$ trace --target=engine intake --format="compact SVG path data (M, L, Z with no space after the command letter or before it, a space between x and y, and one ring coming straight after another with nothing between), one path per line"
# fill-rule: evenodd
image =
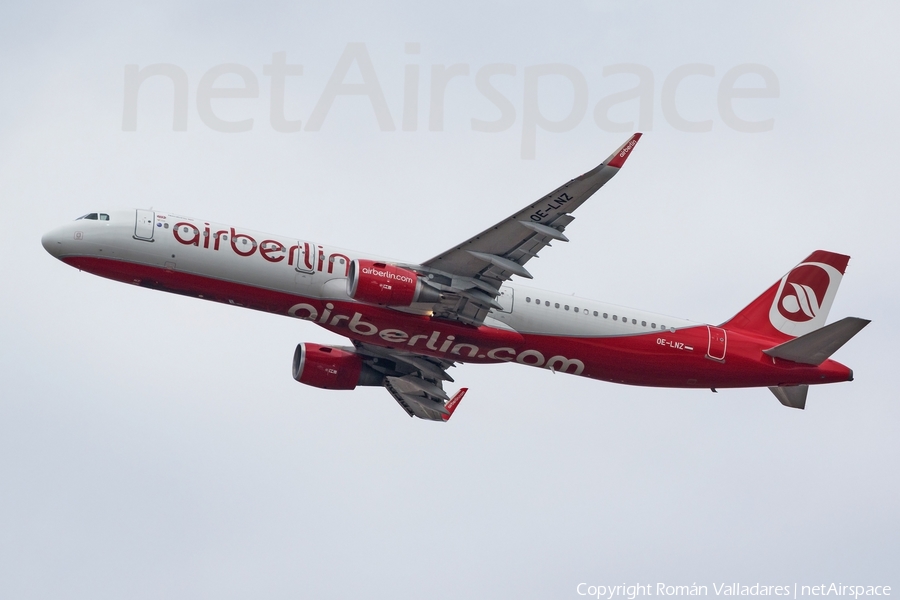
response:
M368 260L358 259L351 262L348 280L348 295L358 301L374 305L409 307L413 302L432 303L441 301L439 291L425 283L416 272L394 265Z
M383 375L365 364L359 355L349 350L316 344L302 343L296 347L293 359L292 376L296 381L318 388L334 390L352 390L358 386L375 386L382 385Z

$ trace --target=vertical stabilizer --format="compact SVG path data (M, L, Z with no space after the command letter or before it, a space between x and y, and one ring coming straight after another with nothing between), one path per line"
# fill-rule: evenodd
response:
M799 264L729 321L722 326L727 329L736 329L763 335L777 341L784 341L810 333L824 325L849 260L849 256L821 250L817 250Z

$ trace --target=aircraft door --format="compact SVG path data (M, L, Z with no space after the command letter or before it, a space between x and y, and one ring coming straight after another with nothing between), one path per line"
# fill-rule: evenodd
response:
M298 272L308 274L314 273L317 258L316 256L317 250L316 244L306 241L298 241L297 245L297 249L295 257L295 267Z
M513 311L514 297L514 289L507 286L502 286L500 289L500 293L497 298L498 303L503 307L501 312L510 313Z
M134 238L145 241L153 241L154 227L154 212L151 210L136 209L136 217Z
M727 332L721 328L707 325L709 334L709 341L707 357L713 360L724 362L725 358L727 342Z

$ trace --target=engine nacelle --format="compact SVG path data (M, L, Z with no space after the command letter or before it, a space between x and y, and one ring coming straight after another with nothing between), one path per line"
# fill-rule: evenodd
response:
M315 387L333 390L351 390L360 385L382 385L383 375L365 364L359 355L349 350L316 344L300 343L296 348L293 359L292 377L297 381Z
M395 265L363 259L358 259L351 262L348 280L348 295L358 301L374 305L407 307L416 302L434 303L440 301L440 293L434 288L424 283L416 272Z

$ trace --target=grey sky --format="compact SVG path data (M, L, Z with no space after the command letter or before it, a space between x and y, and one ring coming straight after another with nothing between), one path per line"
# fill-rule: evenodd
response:
M0 353L0 598L576 598L577 583L722 583L814 584L836 582L899 586L900 543L896 382L899 250L896 228L898 9L893 3L728 3L595 0L557 3L259 3L6 3L0 10L0 196L7 220L0 243L2 338ZM593 111L602 98L635 85L632 76L602 76L605 65L641 64L653 74L653 121L622 173L577 213L569 238L529 266L537 286L713 323L726 320L810 252L821 247L853 256L830 317L870 317L874 322L834 357L855 370L856 382L811 389L806 412L784 409L767 390L679 391L622 387L513 365L462 367L452 375L471 390L448 426L409 419L382 389L330 392L300 386L289 377L295 343L341 339L310 324L135 288L77 272L48 256L39 245L42 233L91 209L148 206L416 261L430 258L597 164L629 136L598 128ZM270 125L269 82L263 68L281 51L305 73L286 82L286 117L307 121L348 43L364 42L397 131L382 132L367 96L337 97L319 131L280 133ZM535 159L522 159L525 70L557 63L574 66L587 83L586 113L570 131L536 133ZM741 133L725 124L717 108L718 85L727 71L744 63L762 64L778 75L779 98L734 101L742 119L775 119L770 133ZM212 101L220 118L255 120L247 133L214 132L198 115L196 92L203 73L224 62L246 66L259 82L259 98ZM190 84L186 132L172 131L172 85L149 79L140 90L136 131L122 131L125 66L159 63L183 68ZM492 80L516 110L514 124L498 134L472 131L471 119L496 120L500 111L476 89L476 71L496 62L515 66L515 74ZM685 119L713 121L710 133L680 132L664 117L661 95L667 75L684 64L713 65L713 77L689 76L678 89L675 106ZM429 131L431 68L467 64L470 73L447 84L443 131ZM551 120L563 119L576 99L567 79L549 77L539 87L539 109ZM418 130L402 131L405 66L420 66ZM639 121L637 100L610 110L613 121ZM421 43L420 55L405 54L406 42Z

